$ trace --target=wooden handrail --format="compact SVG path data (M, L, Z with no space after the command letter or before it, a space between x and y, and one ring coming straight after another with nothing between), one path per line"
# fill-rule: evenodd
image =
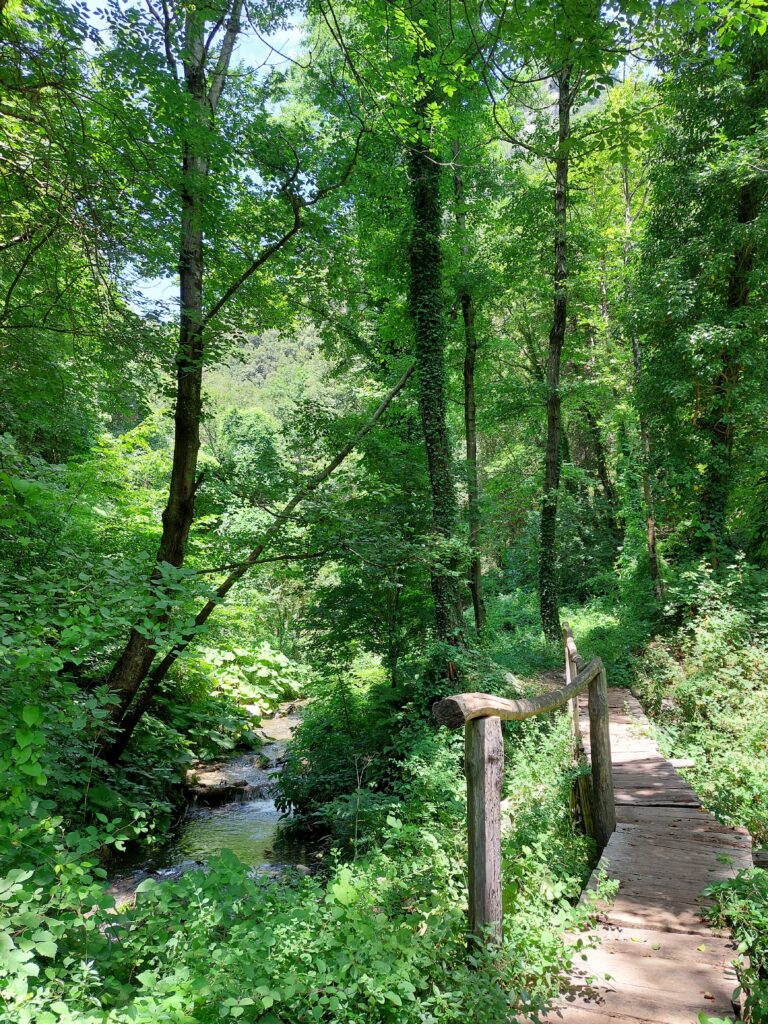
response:
M578 652L574 638L570 627L568 623L564 622L562 628L563 630L564 644L567 656L570 656L578 672L581 671L585 664L584 660Z
M591 783L589 795L592 813L594 837L601 851L616 827L609 726L606 671L601 660L593 657L587 664L579 654L568 623L563 626L566 686L534 698L507 699L484 693L463 693L444 698L433 706L433 715L438 723L452 729L465 726L465 771L467 784L468 860L468 908L470 933L477 938L487 937L494 941L500 941L502 924L501 873L501 798L504 764L504 747L500 720L523 720L552 711L568 703L575 739L579 736L578 695L587 689L590 727Z
M561 689L532 698L507 699L483 693L471 692L445 697L432 707L433 716L438 723L451 729L457 728L474 719L494 716L504 720L523 720L555 710L584 691L603 668L600 658L593 658L579 673L574 681Z

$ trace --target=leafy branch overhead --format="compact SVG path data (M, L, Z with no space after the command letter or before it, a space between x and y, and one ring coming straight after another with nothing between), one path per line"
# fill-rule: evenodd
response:
M240 1020L252 1024L456 1024L548 1019L581 959L591 904L580 899L596 860L587 765L574 762L570 720L555 711L493 731L490 760L504 748L498 870L505 925L496 950L466 941L466 759L460 739L435 726L431 709L450 694L488 694L505 707L543 706L562 685L561 620L569 619L587 658L601 658L609 681L637 694L663 749L723 828L748 827L758 848L768 845L766 750L768 539L768 348L765 343L768 236L768 11L758 0L589 3L493 0L0 0L0 898L0 1018L10 1024L143 1024ZM766 895L758 873L719 865L711 914L749 957L736 968L752 1024L766 1016Z

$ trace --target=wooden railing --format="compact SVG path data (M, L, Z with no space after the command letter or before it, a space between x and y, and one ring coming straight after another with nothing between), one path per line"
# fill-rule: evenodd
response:
M587 690L590 728L591 780L583 777L586 788L581 801L587 800L590 829L601 851L616 827L612 773L606 674L601 659L593 658L586 664L579 654L569 626L563 626L565 653L566 685L560 689L534 698L512 700L482 693L465 693L447 697L433 705L433 714L437 722L449 728L465 727L465 770L467 785L469 929L475 935L500 939L502 926L501 834L501 797L504 767L504 752L501 720L523 720L569 705L575 745L581 743L577 697Z

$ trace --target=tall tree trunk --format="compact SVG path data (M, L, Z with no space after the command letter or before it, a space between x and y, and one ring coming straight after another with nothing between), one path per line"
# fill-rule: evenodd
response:
M183 563L186 544L194 515L197 465L200 444L201 396L204 348L203 331L203 237L202 217L205 185L209 170L205 135L211 128L211 111L206 93L204 39L204 21L188 13L185 29L184 75L186 92L191 97L194 123L182 143L181 227L179 269L180 279L180 321L176 363L176 389L172 469L167 502L162 514L162 532L156 560L179 568ZM118 721L125 713L154 661L155 651L150 639L133 629L107 680L108 687L120 697L115 713ZM160 573L157 569L153 575L153 586L160 587Z
M721 547L725 539L727 510L732 480L732 453L734 438L732 392L741 374L739 354L732 346L724 346L718 357L719 368L713 384L712 396L699 423L699 429L708 437L709 449L706 471L700 499L702 520L707 530L707 544L711 551L713 564L717 564ZM749 302L749 279L754 263L754 242L748 235L739 245L734 253L727 285L727 306L734 315ZM736 216L738 225L746 225L755 219L759 210L759 191L752 181L739 188Z
M442 291L440 164L425 144L418 143L411 146L409 156L413 221L410 249L410 313L414 326L420 409L431 487L432 509L432 531L438 547L438 561L431 569L431 585L433 594L437 635L444 642L455 643L462 641L461 597L458 574L460 569L459 556L455 549L458 531L458 506L454 484L446 413L445 326Z
M596 461L598 476L608 508L609 525L612 532L620 542L623 532L619 520L619 504L617 492L609 473L607 457L599 422L590 408L585 405L583 411L591 439Z
M232 0L215 65L206 75L206 63L213 33L206 39L205 16L191 7L186 14L183 52L180 58L184 76L183 88L189 99L189 122L182 127L181 156L181 214L179 258L180 290L180 320L176 364L173 459L168 498L162 516L162 532L157 554L158 565L151 577L151 586L158 592L162 586L161 564L181 567L194 514L202 405L202 380L204 356L204 249L203 218L209 166L208 145L241 24L242 0ZM152 640L134 627L106 682L109 688L118 697L112 719L119 724L128 711L151 668L156 654ZM166 61L169 75L178 82L177 60L166 39ZM155 625L167 621L166 612L154 616Z
M649 565L649 571L656 598L660 602L664 600L665 590L659 567L654 497L651 476L651 449L649 427L644 415L641 411L638 416L642 455L641 479L646 516L646 543ZM642 353L639 338L633 330L631 340L632 346L635 389L638 390L642 372Z
M476 405L474 374L478 347L474 314L474 301L466 280L466 261L468 250L466 215L463 205L463 182L458 162L460 149L458 141L453 144L454 168L454 193L456 204L456 218L460 242L460 281L457 298L461 308L464 329L465 349L463 368L467 493L468 539L470 552L469 585L472 601L476 630L479 634L485 626L486 614L483 596L483 584L479 542L481 519L477 450Z
M549 351L547 369L547 433L540 528L539 587L541 620L545 637L554 641L561 638L557 573L556 540L556 529L560 466L560 430L561 424L560 365L566 327L567 307L567 194L569 165L568 148L570 137L570 118L572 98L570 91L570 68L566 65L558 75L558 147L555 159L555 211L557 230L555 249L553 320L549 338Z
M651 477L651 452L650 435L647 420L638 400L638 420L642 453L641 479L646 518L646 544L648 556L649 572L656 598L660 603L665 599L664 586L660 571L657 548L656 525L654 499ZM628 156L625 150L622 166L622 181L624 205L625 230L624 249L624 268L628 271L633 223L632 204L632 191L630 187ZM642 372L642 354L640 342L637 332L633 329L631 333L632 356L635 394L638 395Z
M733 392L743 372L742 357L738 340L740 332L746 325L738 312L749 304L751 277L755 264L755 232L750 227L762 210L766 194L766 187L758 172L740 185L736 197L735 221L737 225L736 240L727 282L726 302L730 313L731 340L719 353L719 368L713 384L712 398L699 426L708 436L710 450L701 498L701 514L707 529L713 563L718 564L719 549L726 539L726 519L732 484L732 452L734 440ZM745 123L750 125L758 122L763 115L768 97L768 47L764 37L745 37L740 45L744 47L746 112L751 116Z

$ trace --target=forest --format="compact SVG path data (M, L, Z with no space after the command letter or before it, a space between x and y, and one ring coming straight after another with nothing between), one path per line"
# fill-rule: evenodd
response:
M565 712L504 724L503 935L497 944L467 941L467 818L462 735L437 727L432 705L458 691L529 697L563 673L562 625L569 622L584 654L601 656L610 686L630 687L649 716L654 738L723 825L748 829L757 852L768 842L768 5L754 0L185 0L0 0L0 1019L15 1024L212 1024L433 1024L541 1021L564 988L594 913L580 895L600 853L571 810L576 775ZM768 1022L768 870L756 865L717 887L715 911L736 937L746 1021ZM211 809L195 802L206 771L234 780L245 763L269 782ZM269 723L291 719L271 764Z

